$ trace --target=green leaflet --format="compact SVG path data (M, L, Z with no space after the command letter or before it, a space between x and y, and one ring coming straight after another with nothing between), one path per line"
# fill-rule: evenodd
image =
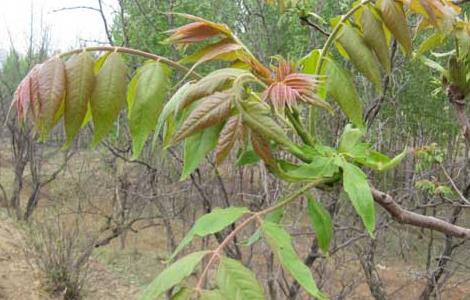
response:
M382 79L378 61L375 55L368 46L358 30L352 26L344 24L341 32L337 38L338 41L348 54L351 61L358 70L373 83L378 93L381 93L382 89Z
M217 126L209 128L197 133L186 139L185 139L184 143L183 168L180 180L184 180L188 178L192 172L196 170L201 162L205 157L208 153L216 147L219 134L222 126Z
M310 295L319 299L328 299L317 287L310 270L301 260L298 256L292 244L290 235L279 225L268 221L264 221L261 226L264 237L280 262L284 269L286 269L292 276Z
M183 288L179 290L179 291L172 295L171 300L190 300L193 292L191 289L187 288Z
M329 248L333 235L333 225L331 217L329 212L317 201L310 195L307 195L308 201L308 211L311 223L314 230L318 244L323 253L328 254Z
M203 290L199 299L200 300L219 300L224 299L222 293L221 294L220 290L217 289L215 290Z
M258 106L248 107L244 106L245 110L241 112L242 118L246 125L256 132L262 137L266 139L272 140L281 145L288 145L292 144L282 128L269 116L263 113L258 110Z
M328 58L327 63L327 72L328 92L337 103L345 114L351 121L354 125L360 128L364 127L363 116L363 105L352 79L350 74L342 67L331 58Z
M386 171L391 169L397 166L405 158L408 151L406 147L400 154L399 154L392 159L385 155L376 151L369 150L369 145L364 145L368 147L361 146L365 144L361 144L357 145L352 154L353 154L354 160L369 168L379 171ZM365 148L366 149L361 151L361 148Z
M242 207L231 207L223 209L216 208L211 212L201 217L197 220L192 228L179 244L172 255L169 259L170 260L174 259L179 252L190 243L195 236L204 237L208 235L213 234L222 230L235 222L245 214L250 211L246 208Z
M65 145L67 147L71 144L73 140L78 133L87 115L89 103L93 90L95 78L94 73L94 60L86 51L77 55L72 56L65 64L66 78L67 87L66 92L64 114L64 123L67 139Z
M281 207L266 215L264 219L266 221L268 221L274 223L279 224L283 217L285 212L285 208ZM254 244L261 239L261 230L259 227L252 236L247 240L246 245L246 246L250 246Z
M375 228L375 209L373 197L368 183L366 174L361 169L354 165L343 160L340 165L343 170L343 187L356 211L361 218L370 235L373 236Z
M339 171L338 167L334 163L334 157L329 157L316 156L312 158L312 163L305 163L299 166L295 165L291 165L284 161L280 161L280 167L284 170L286 174L293 179L302 180L311 180L320 178L325 177L332 177Z
M263 289L259 284L254 274L249 269L242 265L239 261L222 256L217 274L217 284L223 296L221 299L232 300L266 300Z
M240 153L239 154L237 160L236 165L239 166L251 165L256 163L260 161L260 158L253 149L246 149L246 150Z
M164 125L168 118L176 113L185 97L186 94L191 87L192 83L188 82L178 89L178 90L170 99L165 105L160 115L159 114L158 122L156 126L152 143L152 146L155 147L158 141L158 137Z
M359 143L363 136L363 132L360 129L354 128L350 125L352 124L347 124L344 130L340 139L340 143L338 148L339 152L344 153L352 152L355 146Z
M95 132L92 144L95 146L107 135L112 128L114 123L126 101L127 73L127 67L118 53L111 53L104 63L96 78L96 82L91 101L91 105Z
M431 35L424 40L420 45L416 51L414 55L415 59L420 57L425 54L429 51L439 46L443 45L444 41L446 40L447 36L445 33L440 32L436 32Z
M390 53L383 26L382 22L371 12L369 7L365 7L361 15L361 26L363 35L366 42L374 51L379 61L383 67L386 73L390 73L391 69L391 62Z
M318 75L325 75L326 70L325 65L327 64L323 64L322 69L319 74L315 74L316 69L320 55L320 49L314 49L307 55L300 60L300 63L302 67L302 72L307 74ZM322 99L326 99L328 90L328 86L329 80L321 80L316 92L318 96Z
M144 291L142 295L139 298L139 300L154 300L161 296L164 292L170 289L174 286L178 284L192 273L195 268L200 262L210 251L201 251L199 252L195 252L184 257L174 263L161 272Z
M392 0L380 0L376 2L376 6L381 12L383 20L386 26L390 31L403 48L407 55L411 54L412 50L412 45L410 33L408 28L408 24L402 5L396 1Z
M150 133L155 127L159 116L163 109L164 101L170 85L169 79L170 71L166 65L158 62L155 62L146 64L137 70L136 74L129 85L128 96L128 116L133 149L133 159L136 159L140 154L145 144L146 139Z

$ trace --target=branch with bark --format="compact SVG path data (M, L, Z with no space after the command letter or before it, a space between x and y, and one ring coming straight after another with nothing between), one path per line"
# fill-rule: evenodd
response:
M392 196L372 188L372 192L374 200L391 215L393 219L401 224L406 224L422 228L426 228L440 232L450 236L466 239L470 239L470 229L462 227L434 217L421 215L402 208L399 204L396 203Z

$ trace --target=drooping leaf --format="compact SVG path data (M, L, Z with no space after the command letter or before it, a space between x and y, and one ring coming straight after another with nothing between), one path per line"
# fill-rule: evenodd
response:
M355 86L349 73L337 63L329 57L327 65L327 72L328 92L338 104L344 113L351 121L356 126L361 128L364 126L363 117L363 105Z
M302 67L301 69L303 73L309 74L322 75L326 75L326 70L324 63L323 66L319 73L320 74L315 74L317 66L319 61L320 55L320 49L314 49L307 55L300 60L300 63ZM320 80L316 90L316 94L322 99L326 99L327 93L327 86L328 80Z
M217 284L225 300L243 300L247 299L254 300L266 300L263 289L258 282L255 275L238 261L227 257L221 257L219 268L217 274Z
M317 287L314 279L310 270L302 261L298 256L292 244L291 238L287 231L285 231L280 225L268 221L264 221L261 226L263 233L263 235L283 267L283 268L287 270L291 275L310 295L319 299L328 299Z
M382 21L377 18L370 10L371 8L367 7L362 11L361 18L361 23L362 31L364 38L366 42L374 51L379 61L383 67L386 73L390 73L391 69L391 61L389 48L386 39L385 33L383 27Z
M195 223L192 228L183 239L173 253L169 260L171 260L175 257L190 243L195 236L204 237L218 232L237 221L240 218L249 211L247 208L241 207L231 207L223 209L217 208L211 212L199 218Z
M333 236L333 225L330 213L318 202L312 196L308 195L308 211L311 223L315 233L318 244L323 253L328 253L330 244Z
M230 117L226 123L220 134L217 146L215 151L216 153L216 163L221 164L228 155L234 146L237 140L241 137L242 132L242 121L240 115Z
M118 53L113 53L108 56L96 78L96 82L91 101L91 105L95 132L93 140L93 145L97 145L109 132L112 128L114 123L126 101L127 75L127 67Z
M261 107L255 103L252 106L248 103L243 103L245 109L242 113L242 118L244 123L263 138L272 140L279 144L283 145L287 145L291 143L285 132L269 115L265 114Z
M166 291L178 284L192 273L195 268L200 262L210 251L201 251L199 252L195 252L184 257L174 263L161 272L144 291L142 295L139 298L139 300L153 300L157 299Z
M176 143L189 136L199 131L221 123L227 119L230 116L232 95L227 92L217 92L212 95L210 95L200 100L200 102L196 108L192 111L179 130L176 134L174 140Z
M158 119L163 108L165 97L169 88L169 68L158 62L153 62L145 65L138 70L130 86L135 85L135 90L129 89L128 98L129 120L130 131L132 139L133 155L133 159L137 158L141 152L147 138L151 131L155 128Z
M204 130L191 136L184 141L183 169L180 180L184 180L188 178L192 172L196 170L201 162L209 152L213 150L216 147L218 138L221 128L220 126L216 126Z
M196 64L190 69L194 69L197 65L201 64L210 60L214 60L233 61L237 59L237 51L242 49L242 46L228 39L212 44L208 45L197 51L191 55L185 57L178 62L183 64L192 63Z
M195 101L202 98L213 94L213 93L227 89L234 80L240 76L248 72L245 70L233 68L225 68L223 69L219 69L209 74L191 86L185 94L179 105L178 110L183 109L191 104Z
M343 187L356 211L361 218L370 235L373 236L375 228L375 209L373 197L367 180L367 175L358 167L350 163L343 161L340 166L343 170Z
M272 153L268 142L261 136L257 133L252 131L251 136L251 143L254 151L260 159L261 158L266 164L267 165L272 167L276 167L276 161L273 154Z
M178 89L178 90L170 99L164 106L163 110L159 116L157 125L155 130L152 144L154 148L158 140L158 137L164 125L167 120L171 115L176 113L180 104L180 102L184 99L185 95L193 83L188 82Z
M349 25L344 25L337 39L338 41L349 55L351 61L358 70L373 83L379 93L382 89L381 74L377 58L366 43L360 32L355 28Z
M58 119L58 115L63 104L66 88L65 66L60 58L55 57L47 61L38 68L37 78L39 101L38 106L33 105L33 107L37 107L38 109L36 125L41 140L46 139L49 132L54 126Z
M67 138L66 145L70 145L70 144L79 131L83 123L88 110L90 99L93 91L95 79L94 72L94 59L86 52L80 53L82 54L72 56L65 64L66 78L67 87L65 101L64 122Z
M381 12L383 21L387 27L393 35L403 48L407 55L411 54L412 50L411 36L409 31L408 24L405 14L403 10L403 5L397 1L393 0L380 0L376 2L376 6Z
M236 164L237 166L241 166L250 165L254 164L260 161L260 158L253 149L248 149L238 154L239 155Z

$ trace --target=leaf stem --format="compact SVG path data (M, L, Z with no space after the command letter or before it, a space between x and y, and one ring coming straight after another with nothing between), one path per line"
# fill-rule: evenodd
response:
M82 52L91 52L100 51L117 52L137 56L161 62L182 72L188 73L196 79L200 79L201 77L199 74L180 64L176 62L165 57L161 56L151 53L131 48L124 47L108 46L95 46L91 47L80 48L63 53L58 56L61 58Z
M194 290L198 293L201 293L203 287L204 281L210 269L210 268L221 255L221 253L227 245L240 231L253 221L260 219L260 217L269 213L290 203L295 200L300 196L312 188L328 182L332 180L332 178L320 178L305 185L299 189L294 192L290 194L280 201L274 205L261 211L254 213L237 226L220 244L213 252L199 279L197 284Z

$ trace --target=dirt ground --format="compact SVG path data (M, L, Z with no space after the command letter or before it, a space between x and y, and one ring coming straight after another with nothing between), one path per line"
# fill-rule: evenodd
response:
M25 243L20 231L15 224L10 221L0 219L0 300L59 300L60 298L52 298L42 289L40 280L41 276L27 256L25 252ZM122 282L103 265L93 260L90 267L90 286L88 287L85 299L90 300L99 300L136 299L139 292L137 288Z

